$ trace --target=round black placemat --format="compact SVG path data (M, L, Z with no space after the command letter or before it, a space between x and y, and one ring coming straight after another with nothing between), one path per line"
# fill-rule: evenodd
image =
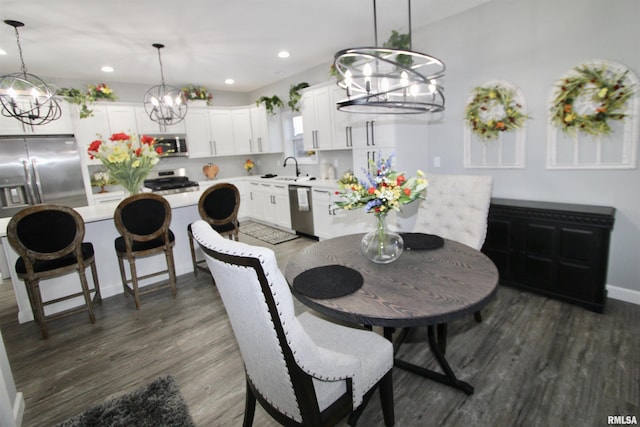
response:
M325 299L341 297L352 293L359 289L363 283L363 276L357 271L347 267L339 265L329 265L310 269L300 274L294 278L293 283L294 291L301 294L312 298Z
M404 249L413 250L421 250L438 249L444 245L444 239L441 237L436 235L421 233L401 233L404 243Z

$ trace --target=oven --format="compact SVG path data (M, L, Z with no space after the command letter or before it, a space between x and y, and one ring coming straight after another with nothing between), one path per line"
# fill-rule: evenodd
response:
M192 181L186 176L184 167L174 170L158 171L151 174L149 178L144 181L144 186L156 194L163 195L195 191L199 191L199 186L197 182Z

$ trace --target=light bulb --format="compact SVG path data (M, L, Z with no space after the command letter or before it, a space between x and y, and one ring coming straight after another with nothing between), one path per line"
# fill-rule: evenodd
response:
M382 79L380 83L380 87L382 92L387 92L389 89L389 82L387 78L386 77Z
M371 67L368 62L363 68L363 74L365 77L365 89L368 94L371 90L371 77L372 71Z
M410 94L415 97L416 96L419 94L419 89L418 85L415 85L415 84L410 87Z
M17 94L14 88L10 87L12 88L7 89L7 93L13 100L17 99Z
M402 87L407 87L409 83L408 79L408 75L406 71L402 71L401 74L401 78L400 82Z
M163 102L166 106L171 107L173 106L173 98L169 95L168 94L163 97Z
M150 100L152 104L154 107L158 107L159 106L159 102L157 98L152 96Z
M34 100L37 100L38 98L41 94L35 87L33 89L32 87L30 94Z

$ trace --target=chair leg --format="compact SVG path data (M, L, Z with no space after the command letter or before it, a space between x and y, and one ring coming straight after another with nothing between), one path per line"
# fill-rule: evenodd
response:
M246 385L245 412L244 414L243 427L252 427L253 423L255 412L256 399L251 388L247 378Z
M133 292L136 308L138 311L141 307L140 296L138 282L137 272L135 264L135 258L129 259L130 271L132 279L131 278L133 288ZM124 286L126 286L126 282L125 284Z
M193 236L192 232L188 228L188 237L190 249L194 275L197 277L198 275L198 268L196 258L195 250L193 240Z
M393 426L395 422L394 405L393 392L392 369L381 379L380 384L380 388L379 388L381 403L385 425L388 427Z
M482 315L480 311L478 311L474 313L474 317L476 321L476 322L481 323L482 321Z
M129 291L127 284L126 272L125 271L124 266L124 262L121 256L119 255L117 256L118 260L119 268L121 277L124 295L126 297L128 297Z
M167 248L169 249L165 249L165 254L167 265L168 265L169 281L171 288L173 297L176 297L177 292L176 283L175 267L174 263L173 252L171 247Z
M86 272L84 269L80 270L79 268L78 273L80 277L81 285L87 308L89 314L89 318L91 323L95 323L95 314L93 310L93 306L86 276Z
M42 298L39 287L39 281L36 280L29 285L32 289L34 300L36 310L34 314L40 326L43 339L48 339L48 333L43 306Z
M102 299L100 290L98 277L96 264L94 259L90 266L94 287L95 292L94 294L93 301L97 303L101 303Z

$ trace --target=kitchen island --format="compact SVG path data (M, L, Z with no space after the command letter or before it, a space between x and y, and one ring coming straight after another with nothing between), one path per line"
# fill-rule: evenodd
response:
M251 209L252 201L249 182L285 182L278 180L262 179L258 177L239 177L201 182L199 191L172 194L164 196L169 202L172 208L171 229L175 235L174 259L177 276L193 272L187 233L187 225L200 218L197 205L200 197L208 186L224 182L232 183L240 188L242 201L239 219L242 221L250 218L265 222L259 212ZM103 298L121 294L123 290L113 241L119 236L113 220L114 211L120 201L112 201L91 206L76 208L85 221L85 241L93 243L101 291ZM18 322L23 323L33 320L32 314L24 282L18 279L14 267L18 256L8 242L6 230L10 218L0 218L0 237L18 307ZM43 300L51 300L61 295L76 292L79 287L79 279L70 275L66 275L44 281L41 289ZM142 259L138 266L138 274L143 275L158 270L158 266L165 262L162 254ZM83 304L82 296L45 307L45 314L57 313ZM337 181L306 181L305 186L337 189ZM160 276L141 281L141 287L167 279ZM180 280L177 281L178 295L180 290Z

